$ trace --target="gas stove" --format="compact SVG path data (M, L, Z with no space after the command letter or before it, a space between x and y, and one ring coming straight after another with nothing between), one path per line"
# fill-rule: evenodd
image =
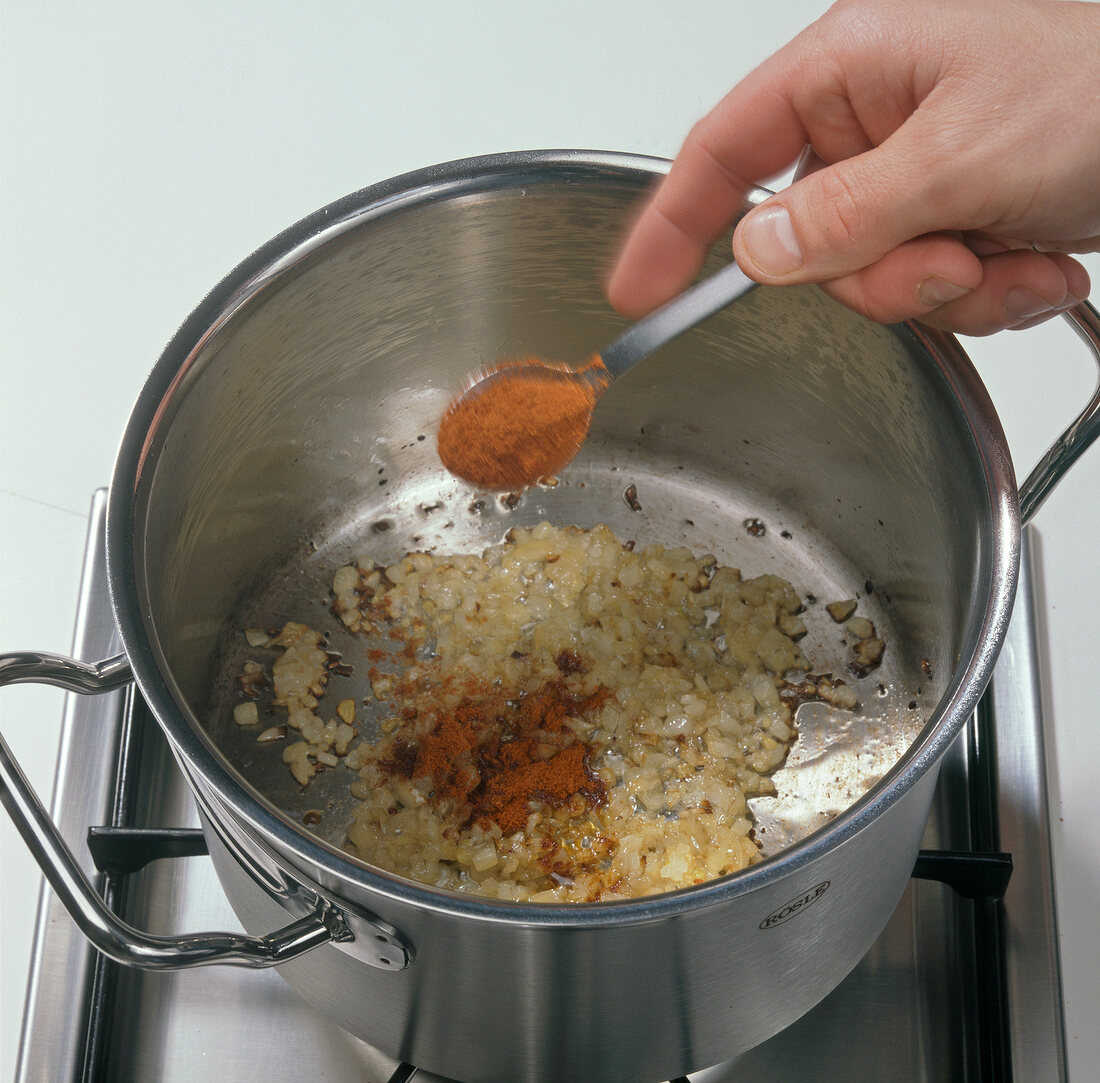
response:
M864 1081L1065 1080L1066 1062L1044 764L1040 663L1027 533L1017 605L991 687L942 764L936 796L913 878L890 921L864 960L832 994L787 1030L731 1061L691 1074L691 1083L858 1079ZM39 907L16 1081L173 1081L263 1079L266 1083L310 1079L429 1083L440 1078L394 1060L348 1034L300 1000L275 972L218 967L176 972L145 972L121 967L94 951L47 888ZM65 839L115 912L132 925L158 935L240 927L213 873L190 794L146 705L132 688L96 697L68 697L53 814ZM121 650L107 597L103 536L105 492L93 500L77 622L76 653L84 659L105 659Z

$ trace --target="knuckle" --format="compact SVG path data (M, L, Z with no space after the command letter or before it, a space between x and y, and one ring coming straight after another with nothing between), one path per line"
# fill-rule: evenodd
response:
M873 322L888 324L911 318L914 313L896 299L875 289L874 285L868 282L865 274L857 272L821 285L824 291L836 300Z
M652 207L653 213L663 222L669 231L691 246L698 246L705 243L705 239L700 232L691 228L689 223L677 211L675 207L667 207L660 202L655 201Z
M691 129L687 138L687 145L691 148L697 167L703 168L722 186L732 192L740 191L748 183L728 161L728 154L725 147L726 134L712 114L701 119Z
M810 208L812 222L816 227L825 246L833 252L842 252L858 245L863 238L865 216L861 209L869 196L861 192L846 170L824 170L820 175L819 197L816 206Z

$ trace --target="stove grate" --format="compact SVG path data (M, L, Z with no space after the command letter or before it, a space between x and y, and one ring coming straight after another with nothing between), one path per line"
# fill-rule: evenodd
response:
M198 828L164 829L96 826L89 829L87 843L97 869L111 877L124 876L138 871L154 860L207 855L208 851L203 833ZM986 853L971 851L920 850L912 874L913 878L943 883L966 899L996 901L1004 897L1012 873L1012 856L1006 853Z

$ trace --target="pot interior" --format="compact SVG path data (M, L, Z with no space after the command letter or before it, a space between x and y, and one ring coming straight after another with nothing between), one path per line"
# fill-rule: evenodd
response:
M973 649L989 604L992 498L974 427L956 392L959 375L910 330L869 324L812 288L760 289L646 361L609 391L598 406L589 440L555 485L513 495L478 492L444 473L435 453L438 417L469 371L501 357L527 354L579 362L613 339L624 325L606 303L601 284L633 209L655 174L632 159L620 168L544 161L536 168L481 167L454 185L424 183L379 200L369 190L341 221L318 233L317 220L283 236L266 270L231 283L229 298L201 329L177 337L153 375L163 386L134 440L142 446L137 476L115 480L133 490L133 546L141 628L180 711L163 722L204 733L212 756L299 827L339 845L351 806L350 771L333 768L301 792L273 746L262 746L232 719L245 629L303 620L331 633L331 646L352 663L352 674L332 678L331 700L366 697L366 666L353 665L358 646L328 611L330 575L343 563L364 553L385 564L412 550L475 552L498 542L512 525L607 523L621 539L687 546L754 575L771 572L789 579L808 604L804 648L818 670L844 674L861 696L855 713L808 704L799 709L799 741L776 779L779 796L755 802L759 836L769 854L807 835L874 788L921 732ZM850 652L824 603L854 596L888 643L884 663L862 680L847 673ZM709 271L729 258L725 243L715 250ZM319 824L301 827L307 810L323 811Z

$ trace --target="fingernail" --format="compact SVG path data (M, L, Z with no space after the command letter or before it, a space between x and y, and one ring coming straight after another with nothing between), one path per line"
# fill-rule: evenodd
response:
M920 282L917 288L917 299L920 304L929 309L935 308L960 298L971 292L968 288L960 286L940 276L931 275Z
M781 276L797 270L803 264L803 256L787 210L780 204L763 206L745 218L741 228L741 243L749 258L758 270L768 276Z
M1005 297L1004 308L1007 315L1017 321L1040 315L1050 310L1055 306L1024 287L1015 287L1008 291Z

